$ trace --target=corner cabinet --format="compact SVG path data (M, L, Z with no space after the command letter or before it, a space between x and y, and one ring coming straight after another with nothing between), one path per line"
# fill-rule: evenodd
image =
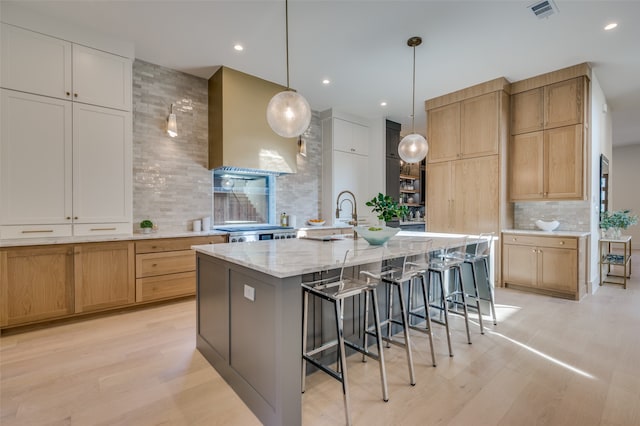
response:
M584 64L518 82L512 85L511 106L511 139L509 153L509 197L511 201L584 200L587 196L587 146L589 123L589 80L590 70L588 65Z
M322 218L326 220L328 224L344 224L351 221L351 204L347 203L343 205L338 218L335 217L337 196L342 191L347 190L352 192L355 196L357 204L357 211L361 217L371 210L364 203L374 196L369 192L369 158L370 130L366 120L353 116L337 113L329 109L321 113L323 146L322 167Z
M503 286L577 300L588 292L586 277L586 265L587 237L557 236L540 236L528 234L502 233L502 276Z
M132 167L131 60L2 23L2 55L0 155L0 239L51 236L131 234L132 194Z

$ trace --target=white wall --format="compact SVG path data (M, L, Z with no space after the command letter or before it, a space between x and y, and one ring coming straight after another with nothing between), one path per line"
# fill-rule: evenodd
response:
M612 147L612 124L611 113L608 108L605 109L606 99L596 75L593 71L592 73L591 88L591 126L590 139L591 145L590 150L590 185L591 187L589 199L591 207L591 213L590 230L591 234L590 249L590 270L589 279L592 284L592 291L594 292L598 290L599 286L593 284L599 282L599 261L598 256L599 232L599 179L600 155L603 154L610 160L610 172L613 167L613 162L611 153Z
M621 210L628 209L632 210L634 214L640 215L640 189L637 187L640 182L640 143L635 145L616 147L613 148L613 154L611 162L616 165L611 174L612 210ZM623 233L632 236L632 242L635 242L636 247L640 247L640 224L629 228Z

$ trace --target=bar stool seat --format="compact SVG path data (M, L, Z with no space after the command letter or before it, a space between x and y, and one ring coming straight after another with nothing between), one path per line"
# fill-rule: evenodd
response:
M358 276L349 278L345 276L345 270L354 254L353 250L348 250L345 254L340 275L337 277L302 283L303 295L302 378L302 392L305 393L306 364L308 362L342 383L346 421L347 425L351 425L350 405L345 346L347 346L379 362L383 401L388 401L388 390L378 306L378 302L376 289L380 281L381 269L384 250L383 246L370 249L359 250L358 255L375 260L368 264L359 266L354 268L360 269ZM307 334L309 295L315 296L333 304L335 313L337 338L331 341L322 343L318 346L307 350ZM345 299L361 296L365 296L365 305L368 305L370 297L373 305L374 327L371 333L362 332L363 340L361 345L344 339L344 327L343 320ZM333 347L337 347L337 369L335 370L321 363L313 356ZM372 333L376 338L377 354L369 351L366 342L366 336ZM367 329L366 321L362 328Z
M494 290L489 273L490 269L489 264L494 233L481 233L475 243L474 253L465 253L464 263L469 264L472 270L473 288L473 293L468 293L467 296L475 300L478 313L480 330L484 335L484 329L480 301L488 301L494 325L497 325L494 297ZM483 265L484 279L478 279L477 265L479 261ZM483 291L487 296L483 296Z

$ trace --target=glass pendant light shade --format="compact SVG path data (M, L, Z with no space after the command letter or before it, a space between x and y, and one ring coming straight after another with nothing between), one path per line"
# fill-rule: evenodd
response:
M423 160L426 156L428 152L428 144L425 138L419 134L413 133L404 137L400 142L398 146L398 152L401 159L407 163L417 163Z
M270 101L267 107L266 115L268 123L274 132L279 135L287 138L296 137L302 134L309 127L311 119L311 110L309 105L305 98L296 92L289 90L285 90L275 95Z

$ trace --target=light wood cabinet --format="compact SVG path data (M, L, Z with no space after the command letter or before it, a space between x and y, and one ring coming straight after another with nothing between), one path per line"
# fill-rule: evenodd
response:
M74 308L73 247L69 245L57 245L40 247L23 247L0 250L0 326L4 327L26 323L53 319L73 314Z
M449 162L431 164L427 166L427 182L437 182L437 185L430 185L427 194L427 229L436 232L448 232L469 234L487 232L497 232L499 225L499 210L500 206L499 195L499 156L488 156Z
M136 242L136 273L135 298L136 302L144 302L186 296L195 294L196 284L195 252L190 248L195 245L223 243L227 241L227 236L214 236L162 239Z
M509 233L502 236L502 269L502 278L505 286L553 295L577 300L587 292L586 275L586 237L559 237L535 236Z
M584 116L585 76L575 78L548 85L544 87L544 128L548 129L579 124L583 123Z
M513 136L510 149L510 201L535 200L557 200L583 199L585 192L585 161L583 125L561 127L543 131L521 134Z
M428 163L433 163L445 161L450 161L459 158L460 150L460 102L455 103L432 109L427 111L427 134L429 146L428 157Z
M516 135L524 133L534 132L543 130L544 126L544 88L540 87L519 93L511 95L511 134Z
M129 305L135 302L134 269L134 243L129 241L122 242L106 242L75 245L74 250L75 288L75 312L79 313Z

